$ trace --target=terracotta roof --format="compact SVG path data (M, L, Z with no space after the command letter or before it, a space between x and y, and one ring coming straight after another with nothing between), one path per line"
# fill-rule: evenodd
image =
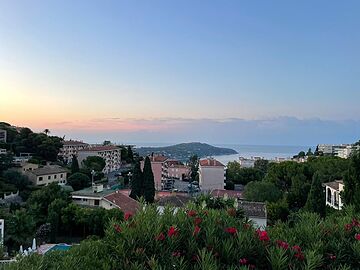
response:
M215 197L224 197L224 196L226 193L228 197L233 198L242 198L243 196L243 192L239 191L231 190L227 190L215 189L211 191L210 194Z
M171 196L161 197L158 202L158 203L160 206L164 206L168 205L176 207L184 207L188 202L192 200L192 198L188 196L182 195L173 195Z
M343 182L342 180L336 180L336 181L324 183L323 184L324 188L325 186L329 186L329 187L338 191L339 191L339 185L344 183Z
M207 159L200 160L200 166L204 166L219 167L224 167L224 165L220 162L215 159L209 158Z
M167 166L181 165L181 162L177 160L168 160L165 162L169 165Z
M95 152L104 151L117 150L121 150L118 147L114 146L94 146L96 147L91 147L86 149L82 149L78 151L85 151L90 152L88 151Z
M38 176L41 175L55 174L60 173L67 173L68 171L67 169L60 166L54 165L49 165L51 166L46 166L32 170L33 171L28 171L28 172Z
M265 203L259 202L255 202L239 200L238 202L239 206L244 212L245 216L249 217L266 218L267 218L266 205Z
M63 145L65 146L78 145L88 145L88 144L81 141L71 140L67 141L63 141Z
M140 204L137 201L122 193L117 191L114 192L114 193L104 196L104 199L113 204L117 206L125 213L130 213L135 214L138 209L140 208Z

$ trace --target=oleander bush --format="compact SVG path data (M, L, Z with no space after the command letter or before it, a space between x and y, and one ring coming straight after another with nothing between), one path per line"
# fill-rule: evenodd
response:
M255 228L253 224L238 216L232 207L221 209L210 209L194 204L189 204L187 209L179 210L169 207L165 208L164 213L160 216L155 206L147 206L135 215L126 214L123 222L112 222L107 229L104 239L87 240L65 252L52 252L44 256L34 255L21 259L16 263L10 265L7 269L143 269L195 269L199 270L226 269L330 269L360 269L360 216L354 212L354 208L350 207L322 220L316 213L300 212L294 215L286 222L280 222L263 230Z

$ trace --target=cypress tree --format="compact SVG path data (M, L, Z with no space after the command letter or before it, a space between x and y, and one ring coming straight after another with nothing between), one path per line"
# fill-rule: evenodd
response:
M322 185L322 178L323 178L319 173L315 173L313 176L310 191L306 202L305 209L309 211L315 212L323 216L325 215L325 202L326 198L325 195Z
M350 161L349 168L344 178L344 190L343 194L344 196L342 197L347 205L351 204L355 206L357 210L360 210L360 151L357 151L351 156Z
M130 147L130 144L127 148L127 157L131 164L134 160L133 153L131 146Z
M149 203L153 203L154 202L155 192L155 188L154 177L151 166L150 158L146 156L145 160L143 172L144 186L144 195L145 201Z
M140 161L137 161L133 170L133 172L131 182L131 190L130 197L134 199L138 199L143 196L143 174L141 170L140 163Z
M73 174L79 172L79 164L76 156L74 154L72 157L71 169L71 173Z

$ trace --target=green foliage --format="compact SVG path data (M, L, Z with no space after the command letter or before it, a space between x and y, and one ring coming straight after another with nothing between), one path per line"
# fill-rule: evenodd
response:
M143 174L141 170L140 163L140 161L136 161L135 166L133 170L131 182L131 190L130 197L134 199L138 199L144 195L144 185Z
M239 162L233 161L234 162L229 162L227 165L226 179L235 183L236 184L240 184L245 185L250 182L255 181L260 181L264 178L264 173L262 170L266 168L262 167L261 167L261 171L260 169L256 168L241 168ZM264 164L258 164L258 166L263 166L264 166Z
M28 177L24 175L17 171L12 170L8 170L4 172L3 173L3 178L6 183L13 185L19 190L21 191L25 189L30 183Z
M189 159L188 163L190 167L190 175L191 181L198 181L198 177L199 163L199 157L196 155L192 155Z
M290 213L288 204L285 199L283 199L276 202L268 203L267 204L267 215L269 223L274 223L278 220L282 221L286 221Z
M106 164L105 160L101 157L95 156L90 156L83 160L83 164L86 170L87 169L90 173L93 169L96 172L102 172Z
M130 145L127 147L127 163L133 163L134 161L134 156L133 151Z
M259 170L260 171L264 174L268 171L269 165L269 161L264 159L259 159L257 160L256 160L254 164L254 168Z
M343 197L346 205L347 204L353 204L358 209L356 210L360 210L360 151L355 151L357 152L353 153L350 159L350 165L348 169L344 178L344 188Z
M13 155L9 154L0 154L0 176L2 172L10 168L12 164L13 160Z
M144 163L143 174L143 183L144 197L145 201L149 203L153 203L154 202L155 194L155 189L154 176L152 170L150 159L148 156L145 159Z
M260 182L252 182L248 183L245 187L244 195L245 199L250 201L265 202L275 202L279 200L282 196L281 192L274 184L269 182L262 181Z
M71 185L74 190L75 191L80 190L86 187L89 187L91 183L91 181L89 177L85 174L79 172L73 174L67 179L67 183L70 185Z
M325 215L325 195L324 190L322 186L322 182L323 176L318 173L315 173L313 177L313 178L309 194L307 198L306 204L305 207L308 211L315 212L323 216Z
M73 155L72 157L71 168L71 174L74 174L79 172L79 165L78 160L76 156L77 155Z

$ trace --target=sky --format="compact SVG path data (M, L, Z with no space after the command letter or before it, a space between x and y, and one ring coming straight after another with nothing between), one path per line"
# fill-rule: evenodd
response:
M109 139L116 142L170 142L201 141L215 143L310 145L321 143L350 143L360 139L360 51L360 1L290 1L286 0L262 1L258 0L244 1L187 0L181 1L114 1L77 0L51 1L35 0L31 1L1 0L0 5L0 120L19 126L27 126L38 132L48 127L53 134L93 142Z

